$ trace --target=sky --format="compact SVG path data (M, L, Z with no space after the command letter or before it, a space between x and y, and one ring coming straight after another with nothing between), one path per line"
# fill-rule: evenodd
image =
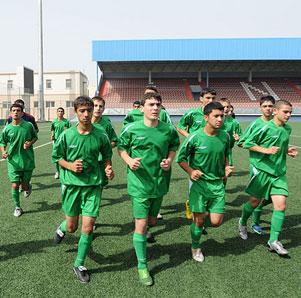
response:
M300 15L301 9L301 0L252 0L248 1L240 0L188 0L184 1L174 0L106 0L43 0L44 67L44 71L67 70L80 70L86 74L91 85L96 85L96 63L92 61L92 40L142 39L187 38L228 38L301 37ZM23 65L37 71L39 63L38 48L39 38L39 0L0 0L0 31L1 35L0 56L0 72L14 72L18 66Z

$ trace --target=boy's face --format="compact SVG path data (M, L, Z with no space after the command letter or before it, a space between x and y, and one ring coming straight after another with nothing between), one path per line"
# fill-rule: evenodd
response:
M138 104L134 104L133 107L133 109L139 109L140 107L140 105Z
M231 108L229 103L225 101L224 101L219 102L223 105L224 109L224 113L225 115L229 115L230 111L230 107Z
M17 107L13 107L11 111L10 112L12 119L17 120L17 119L21 119L22 115L22 113L21 108Z
M204 108L208 103L209 103L215 100L216 97L217 96L210 93L205 93L203 97L200 97L200 101L202 104Z
M223 124L224 118L224 111L222 111L215 109L217 110L213 110L209 115L204 115L204 118L208 125L213 128L215 129L219 129Z
M57 116L58 118L62 118L64 115L64 111L62 109L58 109L57 112Z
M161 102L154 98L152 98L146 100L144 105L143 107L144 117L149 120L154 120L158 119L161 108Z
M262 114L266 117L271 117L273 113L273 108L274 106L272 102L270 101L264 101L260 107Z
M79 122L83 124L87 124L91 123L91 121L93 113L93 107L92 107L88 105L80 105L75 112L78 118Z
M282 104L279 108L275 108L273 109L274 117L278 119L280 122L285 123L290 119L292 111L292 107L288 105Z
M94 106L93 115L96 117L101 117L105 109L105 105L104 105L103 101L99 100L94 100Z

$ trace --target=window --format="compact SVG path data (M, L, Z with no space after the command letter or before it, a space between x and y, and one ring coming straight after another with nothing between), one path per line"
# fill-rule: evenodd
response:
M46 82L46 89L51 89L52 87L52 81L49 79L47 79Z
M71 89L72 87L72 80L70 79L66 79L66 89Z
M73 101L66 101L66 107L68 108L73 107Z
M2 107L6 109L10 108L11 104L9 101L3 101L2 103Z
M55 102L53 101L46 101L46 108L51 108L55 107Z
M34 108L38 108L39 106L38 101L34 101Z
M13 80L8 80L7 83L7 89L12 89L13 87Z

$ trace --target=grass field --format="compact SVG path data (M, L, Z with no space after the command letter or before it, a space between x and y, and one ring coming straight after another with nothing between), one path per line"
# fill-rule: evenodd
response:
M262 216L263 224L267 233L263 237L252 234L246 242L238 237L237 224L241 211L241 206L247 198L244 188L248 180L248 153L241 149L234 149L235 174L228 181L226 198L227 204L227 211L223 225L217 229L209 228L208 235L201 238L205 261L202 265L191 260L189 223L184 214L184 202L187 197L188 180L186 174L174 163L170 193L165 198L161 212L164 218L153 231L157 242L148 245L149 266L155 282L154 287L146 288L140 285L137 278L136 261L132 244L132 234L133 226L130 201L127 195L126 184L125 166L115 152L113 161L116 175L109 188L103 191L102 206L94 241L85 265L92 272L90 284L82 285L76 280L72 272L72 266L76 255L79 233L68 235L60 245L55 246L52 240L55 229L63 219L60 200L60 182L53 178L54 168L50 163L51 145L46 145L36 149L36 168L32 179L33 193L27 200L22 197L21 203L25 213L19 218L13 217L13 206L10 194L10 184L7 178L6 162L0 162L2 177L0 185L1 199L0 211L1 217L0 258L0 297L153 297L301 297L301 230L300 179L301 159L299 155L295 160L288 158L288 176L290 192L284 229L281 235L281 240L290 253L290 258L285 259L267 251L266 245L271 217L271 207L267 205ZM40 124L39 140L34 146L38 146L49 142L49 123ZM291 144L301 147L301 123L292 123L293 130ZM116 124L117 132L121 126Z

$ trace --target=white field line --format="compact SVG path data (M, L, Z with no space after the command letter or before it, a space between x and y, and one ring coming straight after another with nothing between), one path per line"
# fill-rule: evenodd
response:
M301 138L301 136L295 135L289 135L292 137L297 138Z
M301 148L300 146L292 145L294 144L290 144L288 145L296 148Z
M44 144L37 146L33 148L34 150L48 145L54 143L51 141L49 142L48 142ZM4 161L5 160L7 159L1 159L0 162Z

